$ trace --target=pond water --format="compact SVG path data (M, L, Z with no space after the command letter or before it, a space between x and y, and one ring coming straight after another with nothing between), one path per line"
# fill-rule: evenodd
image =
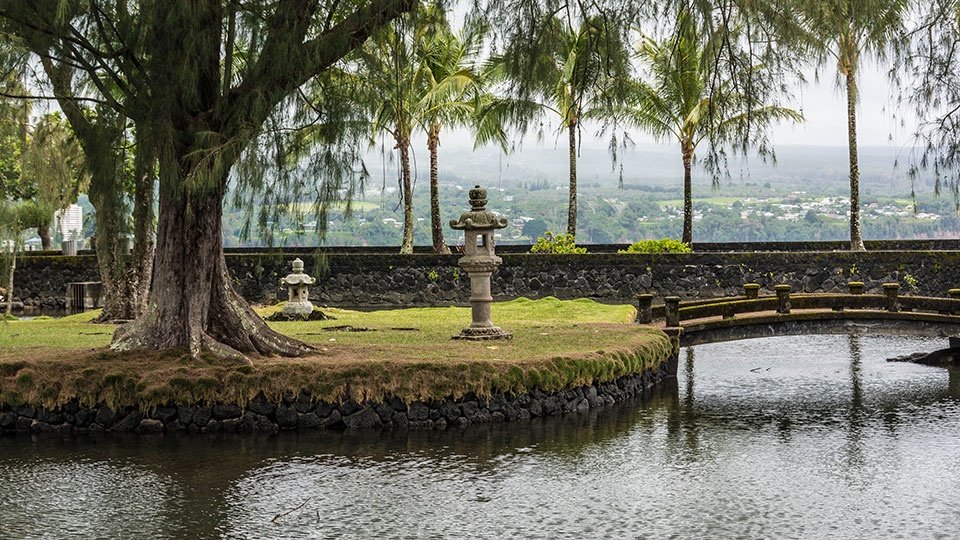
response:
M464 431L412 433L285 433L278 436L28 437L0 437L0 538L220 538L224 539L303 538L956 538L960 507L960 371L884 361L891 356L945 347L945 339L862 335L774 338L698 346L681 350L679 379L652 396L579 415L518 425L476 426Z

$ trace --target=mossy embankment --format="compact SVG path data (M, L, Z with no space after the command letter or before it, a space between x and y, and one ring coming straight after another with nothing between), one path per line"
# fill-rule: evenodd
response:
M406 402L459 399L466 395L521 394L537 391L550 392L617 380L658 366L675 355L675 345L661 332L632 324L635 312L632 306L608 306L585 300L563 301L549 298L534 301L523 299L493 305L494 321L514 335L512 340L477 342L451 340L470 320L470 308L425 308L368 312L325 309L336 320L270 323L279 331L314 345L316 354L300 358L254 358L252 367L218 360L196 360L180 355L115 353L108 350L113 327L89 323L90 313L63 318L0 322L0 406L26 406L55 408L71 402L86 408L104 404L112 408L133 407L145 411L168 405L228 403L244 407L260 394L272 403L290 395L309 394L313 399L334 402L376 403L390 397ZM280 307L259 310L266 316Z

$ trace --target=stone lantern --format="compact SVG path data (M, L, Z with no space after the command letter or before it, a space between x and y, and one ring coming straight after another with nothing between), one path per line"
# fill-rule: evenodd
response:
M511 339L512 335L493 325L491 318L491 275L503 260L494 254L494 230L507 227L507 219L498 219L494 212L489 212L485 209L487 192L478 185L469 191L471 211L462 214L459 220L451 220L450 225L452 229L464 231L464 256L459 259L458 263L468 274L471 285L471 294L472 320L471 325L452 338L472 340Z
M288 293L288 299L283 309L283 313L288 316L308 317L313 313L314 308L308 297L308 286L315 283L316 279L304 273L304 262L298 258L292 262L293 272L280 280L282 285L287 287Z

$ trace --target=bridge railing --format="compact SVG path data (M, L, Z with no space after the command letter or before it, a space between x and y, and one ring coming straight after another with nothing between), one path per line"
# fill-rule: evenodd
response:
M960 289L950 289L950 298L899 295L899 283L884 284L884 294L863 294L863 283L851 282L849 286L850 293L791 294L791 287L787 285L775 285L775 295L760 296L758 284L746 284L744 296L729 297L681 302L679 296L666 297L662 306L652 306L653 295L638 295L638 323L645 324L661 319L665 320L667 326L679 326L681 321L719 317L730 318L742 313L769 312L787 314L794 310L823 310L842 311L846 309L859 310L877 309L891 312L910 311L960 315Z

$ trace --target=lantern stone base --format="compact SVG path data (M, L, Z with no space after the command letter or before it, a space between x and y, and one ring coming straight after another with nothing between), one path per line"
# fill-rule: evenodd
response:
M288 301L282 310L285 315L292 316L309 317L315 309L311 302L293 301Z
M298 321L311 321L334 320L334 317L327 315L319 309L313 309L306 313L289 313L285 311L279 311L263 319L273 322Z
M505 331L496 325L491 327L468 327L463 329L461 333L452 337L455 340L472 340L476 341L512 339L512 334Z

